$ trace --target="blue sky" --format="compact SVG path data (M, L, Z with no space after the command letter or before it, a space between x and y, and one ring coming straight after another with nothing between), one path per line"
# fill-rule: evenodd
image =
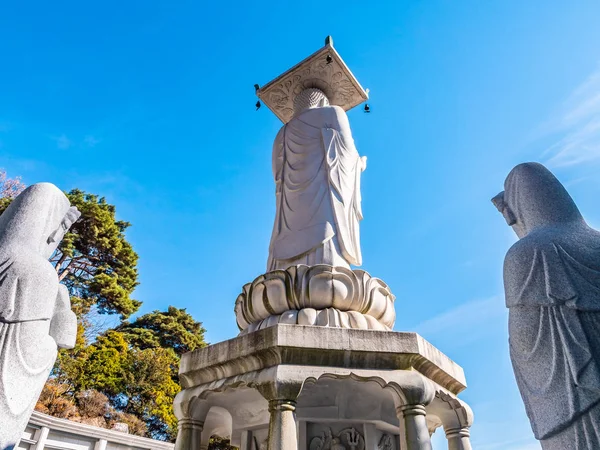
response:
M184 307L205 325L211 343L237 335L232 305L242 286L264 271L274 212L273 184L270 171L271 144L281 123L265 108L255 113L253 83L264 84L323 45L326 35L332 35L337 49L365 88L370 88L372 115L363 114L358 108L349 113L358 150L370 160L363 177L362 268L388 282L396 296L397 330L416 330L465 368L469 387L461 396L472 405L477 420L472 432L473 446L480 450L527 450L536 448L514 383L508 355L501 268L504 254L515 239L488 199L501 190L504 177L516 163L534 160L548 164L569 189L589 222L600 227L600 26L600 4L596 1L348 1L306 1L293 5L276 2L108 1L100 2L4 2L0 16L0 165L12 176L21 175L26 183L49 180L65 190L78 187L104 196L117 207L119 217L134 224L127 234L140 256L140 282L135 296L144 302L142 312L174 305ZM444 448L441 431L434 436L435 448Z

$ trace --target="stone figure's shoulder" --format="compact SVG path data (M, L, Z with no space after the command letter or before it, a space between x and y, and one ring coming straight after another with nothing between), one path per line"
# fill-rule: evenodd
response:
M518 261L526 260L528 258L532 257L535 251L535 247L532 242L526 237L521 239L516 242L511 246L506 254L505 259L505 267L509 264L513 264Z
M10 266L10 270L14 276L21 278L30 276L40 280L44 285L49 284L58 283L58 276L54 268L50 262L35 252L31 252L21 248L12 248L2 253L2 260L8 262Z
M507 252L504 263L505 269L510 268L521 267L524 265L530 266L537 251L542 249L548 245L545 241L533 236L528 235L514 243Z
M324 109L326 109L337 115L340 115L347 116L347 114L345 110L341 107L337 105L328 105L330 106L325 106Z
M337 105L329 105L331 106L326 106L322 108L326 113L332 117L339 118L337 119L342 118L347 120L347 114L345 110L341 107Z
M508 251L505 258L505 267L514 267L531 266L536 255L545 255L546 258L557 252L557 244L560 244L564 237L560 230L554 229L545 229L541 230L537 230L529 234L515 243Z
M320 113L322 118L326 121L328 125L339 130L339 129L348 127L349 123L346 111L342 107L334 105L323 107L318 109Z

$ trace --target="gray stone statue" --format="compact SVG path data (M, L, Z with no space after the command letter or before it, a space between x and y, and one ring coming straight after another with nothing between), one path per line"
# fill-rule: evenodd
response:
M362 263L359 233L359 222L362 218L360 188L360 176L366 165L366 158L359 156L353 140L346 112L340 106L329 106L329 100L321 90L308 87L294 98L294 117L280 129L273 146L273 170L276 186L276 217L269 250L268 270L285 269L293 265L302 264L310 265L323 264L348 268Z
M69 295L65 286L59 284L57 273L48 260L68 230L80 215L75 207L71 207L68 198L55 186L48 183L40 183L29 187L17 197L0 217L0 450L12 449L20 439L56 358L58 348L72 348L75 343L77 325L75 314L71 311Z
M560 182L541 164L527 163L519 165L512 170L505 181L505 190L494 198L493 202L520 239L507 253L504 265L504 278L506 301L509 312L509 333L510 353L515 375L535 437L540 441L544 450L583 450L600 449L600 233L587 225L574 202Z

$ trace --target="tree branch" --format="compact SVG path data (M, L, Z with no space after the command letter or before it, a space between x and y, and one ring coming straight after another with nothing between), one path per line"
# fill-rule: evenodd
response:
M70 272L70 268L74 261L75 260L71 259L64 269L59 275L59 282L63 280L69 273Z
M67 258L68 257L66 253L62 252L61 252L62 254L59 260L56 262L55 269L57 273L60 273L60 268Z

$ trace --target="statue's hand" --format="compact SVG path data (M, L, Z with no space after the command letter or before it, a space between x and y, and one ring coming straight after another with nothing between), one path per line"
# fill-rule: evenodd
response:
M77 319L75 314L71 311L69 294L67 288L62 283L59 287L57 299L55 305L54 313L51 319L49 335L55 340L58 348L73 348L76 342L77 328Z

